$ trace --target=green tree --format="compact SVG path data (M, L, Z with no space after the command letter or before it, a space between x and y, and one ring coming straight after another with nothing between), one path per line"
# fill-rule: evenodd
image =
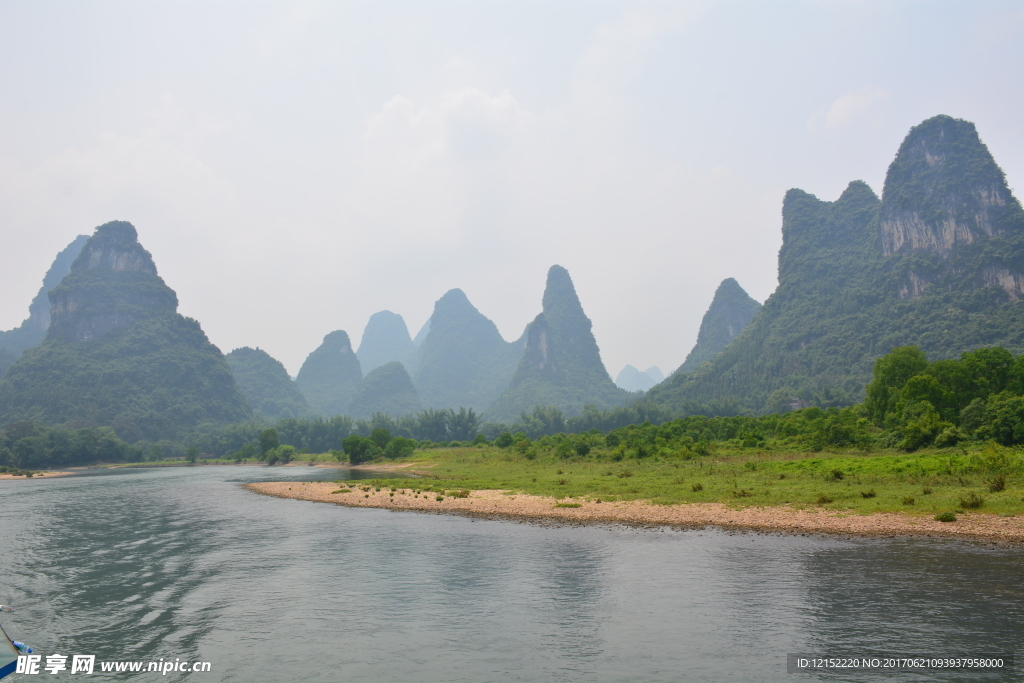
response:
M390 431L385 428L376 428L371 433L370 438L379 449L384 450L392 438Z
M369 461L381 452L379 447L370 439L356 435L353 435L343 440L341 444L344 452L348 457L349 462L354 465L360 464Z
M277 430L272 427L261 432L259 436L260 451L260 455L264 456L270 451L280 445L280 442Z
M189 463L195 463L197 459L198 455L198 447L192 446L187 449L186 454L186 458Z
M873 369L873 379L867 386L864 405L873 421L880 426L884 424L886 417L895 412L897 403L900 397L900 391L911 377L924 372L929 365L925 353L915 346L896 347L888 354L877 359Z

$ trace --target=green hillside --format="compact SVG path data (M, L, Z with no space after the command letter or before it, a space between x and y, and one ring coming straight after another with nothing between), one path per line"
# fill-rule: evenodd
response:
M239 422L252 417L251 407L238 389L222 353L210 343L196 321L178 315L176 294L159 277L150 254L138 243L136 230L129 222L111 222L97 228L58 287L49 293L52 322L45 341L21 355L0 381L0 425L27 419L76 427L110 426L126 441L174 439L201 424Z
M338 329L325 336L321 345L307 357L296 378L296 383L314 412L327 417L344 414L357 386L363 377L360 362L353 350L347 332Z
M408 373L400 362L393 361L375 369L364 377L357 387L348 407L347 414L356 419L368 419L375 413L385 413L393 417L399 417L418 412L422 409L421 403Z
M557 264L549 270L543 301L543 311L528 326L525 334L526 348L509 386L486 412L486 418L491 422L513 421L537 405L554 406L569 416L581 414L585 405L592 404L602 408L624 405L630 398L630 393L615 386L601 361L599 349L591 330L592 325L583 310L568 271Z
M460 289L452 289L436 302L430 321L429 331L419 346L418 368L414 377L414 384L425 408L446 408L471 407L480 412L491 405L510 383L524 349L523 341L509 343L502 338L495 324L476 309Z
M797 400L824 406L851 404L861 399L875 359L898 346L917 345L933 360L956 357L968 350L1000 345L1019 355L1024 349L1024 213L1006 185L1005 178L970 122L939 115L911 129L889 169L881 201L864 182L853 181L836 202L826 202L800 190L789 190L783 204L783 245L779 255L779 286L743 332L708 363L688 373L680 373L648 392L649 398L682 413L694 411L712 402L729 402L752 411L782 410Z
M305 417L312 412L301 391L291 379L282 363L259 348L242 347L234 350L225 357L239 389L249 402L257 415L272 419Z
M734 278L728 278L719 285L708 310L703 317L696 344L687 356L684 362L673 374L691 372L704 362L710 360L720 352L737 336L745 329L761 306L759 302L751 298Z

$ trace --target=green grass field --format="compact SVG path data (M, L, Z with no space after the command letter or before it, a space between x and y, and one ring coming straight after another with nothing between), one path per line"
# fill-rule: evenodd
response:
M489 447L422 450L402 462L412 464L407 470L425 475L418 488L436 491L499 489L559 498L609 501L646 500L659 504L718 502L737 507L779 505L849 511L861 514L898 511L932 516L940 512L965 510L1010 516L1024 513L1024 490L1020 452L989 446L970 451L947 449L912 453L842 453L752 452L748 450L689 459L655 458L624 460L602 459L602 454L566 459L538 456L531 459L511 449ZM394 486L394 480L381 480L381 485Z

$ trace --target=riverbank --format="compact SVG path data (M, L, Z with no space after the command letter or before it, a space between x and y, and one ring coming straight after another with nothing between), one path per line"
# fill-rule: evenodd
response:
M927 517L901 513L852 514L836 510L798 509L787 506L750 507L735 509L720 503L698 503L659 505L637 500L600 502L575 498L570 500L496 490L459 491L452 495L442 495L417 489L342 485L335 482L262 482L243 485L246 489L263 495L348 506L471 516L578 524L617 524L690 528L710 527L768 532L829 534L878 537L909 536L937 537L1011 544L1024 544L1024 518L980 513L962 513L955 522L939 522Z
M42 472L33 472L30 474L12 474L8 473L0 474L0 480L15 479L25 480L29 479L52 478L67 476L71 475L73 472L65 471L44 471Z

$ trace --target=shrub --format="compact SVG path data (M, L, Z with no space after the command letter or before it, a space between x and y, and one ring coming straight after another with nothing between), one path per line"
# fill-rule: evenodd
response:
M702 491L704 487L701 483L696 483L691 486L691 490L694 492L698 492Z
M819 505L824 505L832 503L834 501L830 496L822 495L818 498L817 503Z
M990 492L995 493L1005 490L1006 484L1005 476L1001 474L986 482Z
M907 496L902 498L902 504L907 506L914 505L915 503L915 498L913 497Z
M861 494L863 498L867 499L876 497L876 492L873 490L875 489L871 489L867 491L862 491Z
M985 499L977 494L976 492L970 492L967 496L959 498L960 506L965 509L976 509L980 508L984 505Z
M556 503L553 507L560 508L577 508L581 507L581 503Z
M948 511L939 514L935 516L935 521L946 522L955 522L957 519L956 515L952 512Z

